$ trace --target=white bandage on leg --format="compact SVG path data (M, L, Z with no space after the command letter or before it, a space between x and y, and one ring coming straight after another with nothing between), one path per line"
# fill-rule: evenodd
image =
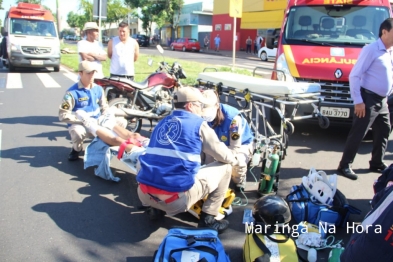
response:
M104 113L103 115L99 117L98 121L99 125L106 128L110 130L114 129L113 128L116 124L115 112L116 108L108 108Z
M75 113L77 118L82 121L83 124L86 129L92 134L96 137L97 136L96 132L99 126L98 127L97 121L96 119L89 117L89 115L83 110L77 110Z

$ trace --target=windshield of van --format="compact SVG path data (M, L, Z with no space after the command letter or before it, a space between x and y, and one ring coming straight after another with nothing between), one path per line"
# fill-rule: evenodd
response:
M379 29L380 25L385 19L389 17L389 13L388 9L384 7L366 6L297 6L290 9L284 32L283 40L286 44L313 45L330 45L337 46L352 45L361 46L374 41L379 38Z
M10 34L17 35L27 35L40 36L53 37L57 37L55 26L54 22L48 21L39 20L19 19L12 18L10 22Z

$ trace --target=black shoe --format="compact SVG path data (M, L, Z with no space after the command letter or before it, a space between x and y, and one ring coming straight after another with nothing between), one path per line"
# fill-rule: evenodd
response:
M385 170L388 166L384 163L380 164L382 165L375 166L377 165L372 165L370 164L369 170L372 171L377 172L381 172Z
M216 220L213 215L208 214L203 212L201 212L200 219L198 224L198 228L212 228L217 230L219 234L226 230L229 226L229 222L228 221L224 219L220 220Z
M163 218L165 216L166 212L162 211L162 210L151 207L149 208L145 211L145 215L146 213L151 221L156 220Z
M352 169L348 167L349 168L344 168L338 167L338 169L337 169L341 175L352 180L357 180L358 177Z
M72 150L69 155L68 158L69 161L75 161L79 159L79 154L80 156L81 151L77 151L73 149Z

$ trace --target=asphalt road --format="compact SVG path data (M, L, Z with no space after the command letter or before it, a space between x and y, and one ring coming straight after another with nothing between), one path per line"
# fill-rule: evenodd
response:
M92 167L84 171L82 159L76 162L67 162L67 156L71 147L70 139L65 124L58 122L57 109L65 91L75 80L75 75L63 68L57 73L46 71L20 71L16 73L9 73L4 69L0 69L0 234L0 261L62 261L66 262L81 261L149 261L170 227L177 226L196 226L197 220L187 212L174 217L165 217L162 221L154 222L148 221L143 211L138 209L140 202L137 196L135 176L127 172L127 168L117 160L113 160L113 173L122 179L119 183L106 181L95 176ZM324 131L317 126L306 123L295 122L295 132L290 138L287 156L281 166L281 179L279 195L284 196L288 194L291 186L300 183L301 177L308 174L311 166L330 174L334 173L340 159L344 143L349 130L347 127L332 127ZM368 172L368 162L370 158L371 141L364 141L355 160L354 169L359 175L359 179L355 182L339 176L338 187L347 197L351 204L361 209L363 213L359 216L351 216L351 221L360 222L369 209L368 202L373 194L372 185L378 174ZM242 219L244 208L251 208L258 196L255 191L257 184L249 173L246 195L249 202L243 197L243 202L247 206L234 206L234 212L228 218L231 224L229 229L220 236L226 250L233 261L242 261L242 247L245 237ZM347 242L349 235L345 229L338 229L336 237ZM386 161L389 165L393 159L391 142L386 157ZM325 252L321 252L318 261L327 261ZM142 133L148 135L148 123L145 123ZM215 56L212 60L216 62L222 59Z

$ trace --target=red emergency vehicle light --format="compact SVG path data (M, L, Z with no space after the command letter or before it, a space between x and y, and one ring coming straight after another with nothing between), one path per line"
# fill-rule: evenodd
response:
M43 20L54 21L54 18L50 11L45 9L41 5L28 3L18 3L17 7L11 7L9 13L9 17L12 18L25 18Z

